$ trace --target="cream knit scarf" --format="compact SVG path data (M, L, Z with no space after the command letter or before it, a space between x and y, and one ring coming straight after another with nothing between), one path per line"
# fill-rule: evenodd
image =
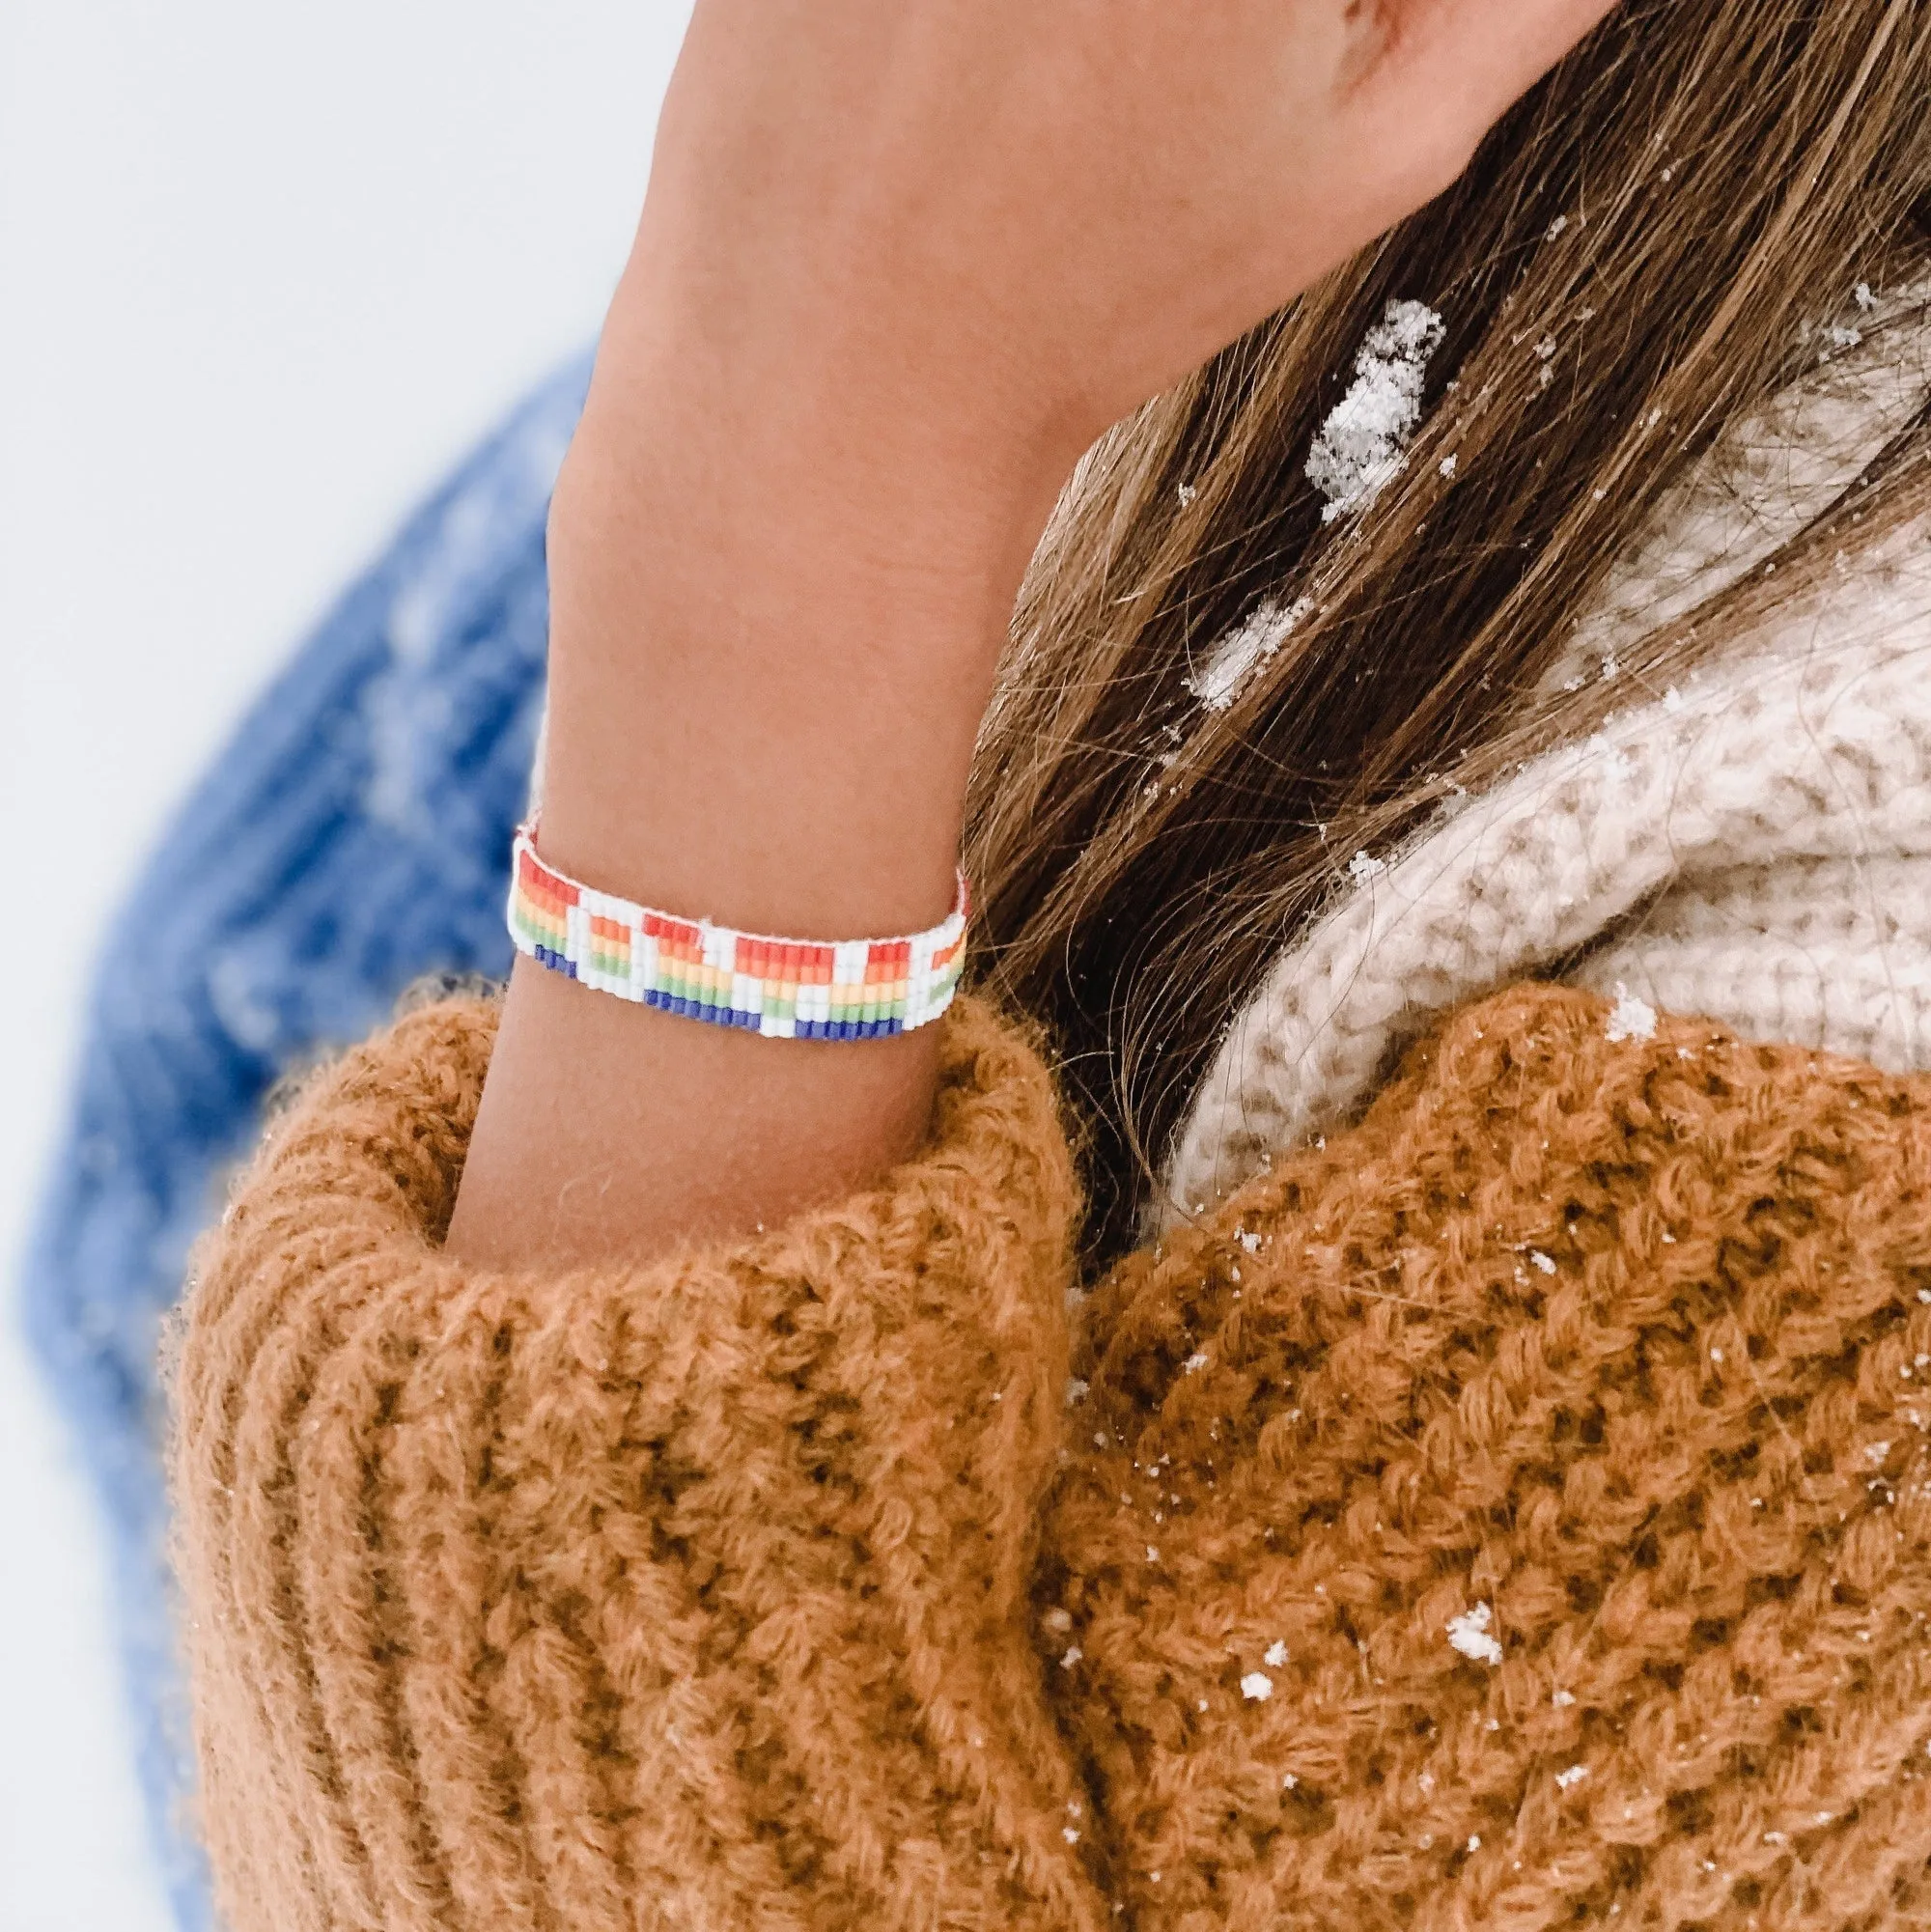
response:
M1559 747L1427 826L1406 849L1355 866L1357 882L1281 954L1227 1032L1175 1145L1155 1225L1172 1224L1238 1186L1273 1158L1356 1116L1401 1050L1444 1010L1520 977L1562 967L1567 982L1624 996L1610 1023L1639 1031L1654 1023L1652 1007L1709 1017L1750 1038L1813 1045L1899 1071L1931 1067L1931 534L1920 523L1757 631L1744 648L1677 688L1649 693L1587 741ZM1618 675L1617 654L1754 566L1837 496L1931 394L1931 325L1921 314L1884 328L1728 436L1677 495L1575 639L1557 677Z

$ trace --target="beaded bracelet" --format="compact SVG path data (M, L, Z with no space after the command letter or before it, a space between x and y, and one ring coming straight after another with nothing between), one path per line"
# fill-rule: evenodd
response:
M777 1038L850 1040L893 1036L936 1021L950 1004L960 980L967 909L967 883L961 873L953 910L939 926L906 938L826 942L746 934L701 920L686 920L602 893L560 875L537 856L534 821L517 832L506 921L518 950L587 986L674 1014Z

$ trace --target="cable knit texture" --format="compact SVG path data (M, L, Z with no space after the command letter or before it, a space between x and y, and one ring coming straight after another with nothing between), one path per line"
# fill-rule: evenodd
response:
M236 1932L460 1928L1100 1928L1107 1919L1064 1826L1077 1786L1045 1705L1023 1621L1041 1494L1053 1470L1065 1381L1070 1166L1048 1077L1021 1045L968 1004L952 1024L931 1148L887 1185L758 1240L639 1268L537 1277L466 1272L439 1253L494 1027L490 1007L457 1003L419 1013L327 1075L274 1137L206 1248L186 1314L176 1471L209 1846Z
M1756 1037L1857 1051L1900 1071L1931 1065L1923 920L1908 909L1931 901L1931 604L1899 591L1892 610L1875 574L1855 590L1861 640L1813 652L1814 627L1796 621L1789 653L1709 676L1694 706L1662 701L1618 719L1584 742L1560 748L1446 820L1355 890L1278 961L1232 1027L1177 1142L1162 1204L1168 1223L1232 1190L1278 1152L1334 1128L1360 1110L1403 1045L1456 1003L1579 952L1581 983L1605 991L1620 981L1682 1011L1714 1013ZM1880 896L1887 882L1904 897L1892 908Z
M968 1001L945 1025L946 1079L930 1148L882 1187L766 1236L653 1264L543 1278L464 1271L438 1252L492 1034L490 1007L457 1002L420 1012L325 1076L276 1134L206 1246L184 1322L176 1466L210 1843L234 1932L788 1927L1544 1928L1580 1922L1819 1932L1922 1924L1931 1914L1931 1082L1672 1019L1630 1038L1593 994L1525 985L1450 1017L1354 1129L1282 1160L1201 1224L1126 1261L1086 1304L1067 1382L1069 1163L1049 1080L1023 1042Z
M1655 532L1620 570L1555 666L1559 682L1624 677L1633 704L1588 740L1560 746L1423 829L1402 852L1357 858L1355 882L1278 958L1230 1027L1173 1147L1153 1222L1171 1227L1240 1186L1276 1155L1357 1116L1402 1049L1451 1007L1528 973L1567 967L1573 983L1607 992L1620 984L1661 1005L1717 1017L1752 1038L1828 1047L1897 1071L1931 1069L1931 943L1917 908L1931 903L1931 530L1914 525L1765 624L1741 649L1679 688L1642 688L1619 666L1647 633L1730 584L1829 506L1931 397L1931 313L1920 286L1856 356L1844 357L1777 400L1762 420L1734 427L1658 517Z

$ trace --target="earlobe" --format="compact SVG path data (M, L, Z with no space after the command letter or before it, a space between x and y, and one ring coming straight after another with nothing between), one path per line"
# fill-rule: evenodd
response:
M1337 92L1345 98L1353 96L1374 79L1413 34L1415 13L1437 4L1435 0L1344 0L1342 17L1347 45L1336 78Z
M1344 94L1357 92L1372 82L1413 84L1426 74L1437 101L1451 98L1468 116L1470 152L1488 126L1614 11L1618 0L1529 0L1529 4L1500 4L1498 0L1345 0L1351 45L1338 81Z

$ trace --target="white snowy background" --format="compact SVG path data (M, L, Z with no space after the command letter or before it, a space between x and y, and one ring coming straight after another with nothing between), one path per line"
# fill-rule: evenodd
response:
M0 823L8 827L7 936L0 947L0 1928L5 1932L165 1932L126 1750L93 1504L17 1337L14 1263L64 1097L92 944L165 816L297 635L416 498L524 387L594 332L641 199L657 105L684 25L686 0L335 0L326 8L268 0L0 0Z

